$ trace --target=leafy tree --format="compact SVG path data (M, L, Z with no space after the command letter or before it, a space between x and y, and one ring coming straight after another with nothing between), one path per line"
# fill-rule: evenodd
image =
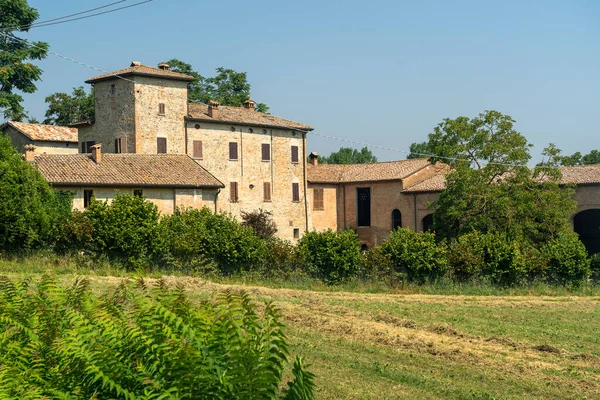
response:
M221 67L216 69L216 76L206 78L201 75L189 64L177 59L172 59L168 61L172 71L189 75L195 77L189 87L189 99L207 104L211 100L218 101L220 104L228 106L242 106L246 100L250 99L250 91L251 87L247 80L247 73ZM256 103L256 111L267 113L270 107L263 103Z
M577 152L569 156L565 156L561 157L560 161L563 166L574 166L581 165L600 164L600 151L596 150L592 150L591 152L587 154L582 156L580 152Z
M321 157L319 160L320 163L329 164L357 164L377 162L377 157L373 155L371 151L366 147L364 147L359 151L355 149L345 147L341 147L337 152L332 152L329 156Z
M59 219L70 212L70 197L59 195L52 190L41 174L25 161L12 145L8 137L0 135L0 252L15 252L43 246L50 242Z
M73 89L72 95L59 92L46 97L45 102L49 105L45 115L46 119L44 121L45 124L60 125L68 125L79 121L90 120L94 118L94 100L93 91L87 94L82 86Z
M410 147L410 152L406 159L424 158L427 157L431 154L430 150L428 146L428 141L423 141L425 142L416 142L411 144Z
M242 222L242 226L251 227L259 237L266 239L271 238L278 230L275 223L272 217L274 213L260 209L249 212L241 211Z
M535 169L530 169L526 165L530 158L528 141L513 128L514 119L495 111L487 111L474 118L461 117L454 119L444 119L429 136L429 147L435 155L430 161L450 164L455 170L447 176L446 188L435 203L434 227L440 238L452 239L472 231L504 233L510 240L520 240L537 245L557 237L561 233L570 231L569 217L577 205L572 199L573 189L559 187L560 173L557 167L560 160L560 151L551 144L543 153L547 159Z
M42 70L27 60L40 60L45 58L47 54L48 44L43 42L26 43L18 38L14 32L25 32L29 30L29 26L39 17L37 10L29 6L26 0L0 0L0 110L4 115L4 119L21 121L27 116L22 105L23 97L17 92L32 93L36 90L35 82L41 79Z

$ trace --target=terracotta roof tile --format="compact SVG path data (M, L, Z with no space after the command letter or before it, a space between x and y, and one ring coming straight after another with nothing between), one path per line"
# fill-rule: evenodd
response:
M437 192L442 191L445 187L445 174L438 174L440 175L435 175L429 178L408 187L403 190L403 192L411 193L426 192Z
M196 103L189 103L188 111L190 119L201 121L251 125L259 126L301 130L306 131L313 130L310 126L284 119L243 107L221 106L218 107L219 112L217 118L210 117L208 114L208 105Z
M420 169L425 167L430 164L427 159L412 159L410 160L404 160L363 164L322 164L315 166L309 164L307 169L308 177L308 181L314 183L344 183L355 182L378 181L401 180Z
M7 124L34 141L44 141L63 142L78 143L78 128L51 125L35 124L11 121Z
M87 83L92 83L113 78L118 76L122 77L134 75L149 76L157 77L167 79L191 81L195 78L188 75L182 74L168 70L156 68L140 64L135 66L133 62L130 67L107 73L94 77L90 78L85 81Z
M128 154L102 154L102 158L99 164L93 161L90 154L77 154L67 155L45 154L35 156L38 170L53 185L126 186L136 186L206 188L225 187L221 182L187 155L167 154L162 155Z
M580 166L562 167L560 168L562 175L562 180L561 180L563 184L600 184L600 164L596 164L594 165L586 165Z

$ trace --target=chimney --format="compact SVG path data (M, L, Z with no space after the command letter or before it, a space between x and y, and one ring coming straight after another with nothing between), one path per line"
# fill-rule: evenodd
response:
M212 101L209 101L208 111L208 115L212 118L218 118L219 114L219 103L215 101L211 100Z
M319 157L317 153L315 152L311 152L309 156L310 160L310 162L313 166L317 166L318 164L318 157Z
M137 61L132 61L131 65L129 66L132 67L141 66L141 63Z
M32 144L28 144L24 146L25 154L25 160L28 162L33 162L35 159L35 153L34 155L35 146Z
M92 159L95 163L99 164L101 163L102 155L101 149L103 144L99 143L94 145L90 147L92 154Z
M252 110L256 109L255 108L256 103L253 100L249 99L244 102L244 108Z
M170 64L166 63L167 62L163 62L158 64L158 68L162 70L170 71Z

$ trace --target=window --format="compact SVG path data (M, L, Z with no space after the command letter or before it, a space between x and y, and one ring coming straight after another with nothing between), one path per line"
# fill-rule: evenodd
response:
M293 231L293 238L295 239L299 239L300 233L299 228L294 228Z
M94 141L88 141L86 142L82 142L81 145L81 153L91 153L91 146L95 145L97 143Z
M134 197L143 197L143 190L139 189L138 190L134 190L133 193Z
M248 132L251 133L253 133L253 128L248 128Z
M238 202L238 183L236 182L230 182L230 201L233 202Z
M423 232L428 232L433 230L433 214L429 214L422 219Z
M91 200L93 197L93 190L84 190L83 196L84 198L84 208L88 208L90 206Z
M291 162L294 163L298 163L299 161L299 159L298 146L291 146Z
M125 138L119 138L115 139L115 153L127 153L127 139Z
M270 161L270 144L262 144L261 147L262 161Z
M238 160L238 143L236 142L229 142L229 159L232 160Z
M111 95L115 95L116 93L116 88L115 84L111 84L110 87L110 93Z
M194 140L193 143L193 158L197 158L202 159L203 157L203 152L202 141L196 140Z
M159 103L159 112L158 110L159 115L165 115L165 104L163 103Z
M200 124L195 124L194 127L196 129L200 129L201 128Z
M263 183L264 201L266 202L270 202L271 200L271 183L269 182L265 182Z
M313 190L313 209L316 210L324 210L324 189L322 188L316 188L314 189Z
M167 139L165 138L157 138L157 154L163 154L167 153Z
M371 226L371 211L370 192L370 188L357 188L357 226Z
M402 227L402 220L401 213L398 209L394 209L392 212L392 230L396 230L398 228Z
M299 188L299 183L292 183L292 199L294 202L298 202L300 201Z

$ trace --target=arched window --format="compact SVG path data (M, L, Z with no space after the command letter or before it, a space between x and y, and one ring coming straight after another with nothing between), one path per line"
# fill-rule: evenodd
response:
M432 231L433 227L433 214L429 214L422 219L423 232L425 232Z
M402 227L402 218L401 213L398 209L394 209L392 212L392 230L396 230L397 228Z

